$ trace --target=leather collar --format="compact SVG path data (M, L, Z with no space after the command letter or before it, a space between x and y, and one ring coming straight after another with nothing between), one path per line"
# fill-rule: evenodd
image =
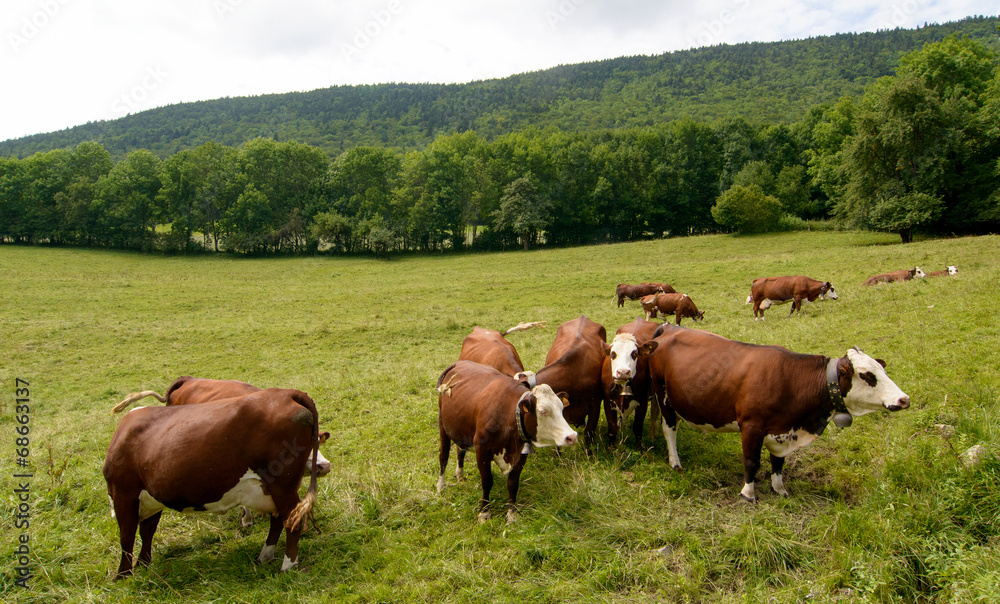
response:
M831 358L827 365L826 378L827 376L827 392L834 411L837 413L845 413L850 414L846 406L839 384L838 363L840 358Z
M520 438L526 443L521 453L530 453L534 451L532 443L533 439L528 435L524 422L521 404L526 397L530 395L530 391L523 394L516 405L515 412L515 422Z

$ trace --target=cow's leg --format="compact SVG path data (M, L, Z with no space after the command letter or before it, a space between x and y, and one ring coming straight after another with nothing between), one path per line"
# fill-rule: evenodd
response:
M519 478L522 470L528 456L522 454L509 473L506 478L507 489L508 493L508 508L506 517L508 523L513 522L516 516L516 500L519 487Z
M590 408L587 417L585 429L585 442L587 454L591 454L591 447L594 443L596 436L600 415L600 401L598 400L590 404Z
M648 400L646 402L636 402L635 415L632 428L635 439L635 444L637 448L642 449L642 439L643 425L647 414Z
M264 563L273 560L275 548L283 527L282 521L278 515L272 514L270 517L270 522L268 534L264 545L258 557L258 563Z
M455 474L456 480L460 481L464 480L464 466L466 451L459 447L457 450L457 463L456 470Z
M760 308L762 300L755 299L753 302L753 308L755 320L756 321L759 319L764 321L764 311Z
M492 465L491 467L492 459L484 447L476 446L477 464L481 480L482 495L478 507L478 518L480 522L484 522L490 518L489 503L489 497L493 484Z
M122 551L122 556L115 580L123 578L132 574L133 562L133 553L138 525L139 505L138 493L134 497L120 493L116 493L113 502L115 513L115 517L118 523L120 534L120 543Z
M798 296L794 296L793 302L791 310L789 314L790 317L794 312L801 309L802 298Z
M240 519L241 526L246 527L252 526L253 522L253 515L252 511L245 507L241 507L242 512Z
M606 397L603 402L605 416L608 424L608 429L609 443L614 444L617 442L619 426L619 408L614 401Z
M298 565L298 547L301 534L301 527L295 530L286 529L286 540L285 553L281 568L282 573Z
M678 470L682 469L677 447L677 440L678 416L666 400L665 393L661 394L656 395L662 417L661 418L663 434L668 446L668 461L672 467Z
M445 485L445 479L444 477L449 458L451 446L451 440L448 436L443 428L439 426L440 430L439 465L440 470L437 485L437 492L441 493ZM459 448L459 465L456 471L457 478L461 467L461 458L462 452Z
M772 471L771 480L772 489L778 494L785 497L790 496L784 485L782 473L784 461L784 457L778 457L772 454L771 453L770 458Z
M745 425L741 427L742 444L745 472L745 484L740 494L743 499L753 503L757 502L755 491L755 478L760 466L760 456L763 443L764 435L760 433L750 426Z
M147 566L151 560L151 552L153 537L157 528L162 512L158 512L152 516L143 520L139 524L139 533L141 540L141 549L138 558L138 565Z
M649 406L649 410L650 418L648 434L650 441L655 440L656 432L660 427L660 410L659 406L654 400L653 404ZM647 406L648 404L648 397L647 399Z

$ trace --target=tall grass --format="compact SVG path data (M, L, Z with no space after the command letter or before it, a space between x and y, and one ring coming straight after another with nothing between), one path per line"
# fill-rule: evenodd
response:
M998 461L967 468L960 454L979 443L995 456L1000 445L999 237L928 240L899 246L894 235L826 231L743 237L713 236L532 252L409 257L386 261L329 258L235 259L223 257L168 257L80 250L0 247L0 351L5 396L0 425L13 427L13 378L32 382L32 514L30 534L35 575L27 591L14 586L11 558L0 569L0 599L21 602L331 602L611 601L734 602L776 601L992 602L1000 575ZM669 469L662 435L645 451L608 444L602 419L601 444L589 459L580 447L533 454L522 476L520 517L511 525L499 514L481 526L474 520L479 480L473 464L464 483L449 482L437 495L436 377L458 354L462 339L476 324L502 329L525 320L547 320L550 328L511 335L527 367L539 369L558 324L584 313L613 331L640 313L636 302L618 310L611 297L617 282L666 281L693 297L707 318L696 326L739 340L840 357L852 345L888 361L888 373L914 401L909 411L860 417L850 429L833 429L786 462L787 500L778 497L761 481L757 506L738 501L742 477L739 438L680 429L679 442L685 472ZM120 550L100 468L117 421L109 408L130 391L163 388L185 374L304 389L318 402L333 472L321 482L317 521L300 546L301 571L287 573L253 563L267 533L263 523L239 529L235 511L223 516L164 514L154 543L153 564L125 582L111 582ZM834 282L841 299L807 304L791 319L786 306L773 308L760 323L744 303L753 277L802 273ZM932 271L957 263L960 275L868 288L859 285L870 274L917 265ZM12 428L5 428L3 506L13 518ZM21 532L5 521L2 540L12 545ZM492 500L499 511L506 496L498 479Z

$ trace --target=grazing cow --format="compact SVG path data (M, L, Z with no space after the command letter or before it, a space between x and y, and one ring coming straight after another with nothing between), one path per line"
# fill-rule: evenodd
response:
M904 281L910 280L914 278L924 278L926 275L919 266L911 269L903 269L891 272L871 276L864 281L863 285L870 286L880 283L886 283Z
M557 332L554 342L545 359L545 366L529 379L529 385L548 384L556 392L567 392L570 403L563 414L569 423L576 426L585 425L584 436L588 450L595 437L604 393L601 376L604 360L610 353L610 347L607 343L605 327L583 316L561 324Z
M648 355L654 351L657 345L652 339L655 332L661 324L638 317L635 320L619 328L612 343L609 356L604 359L602 370L602 383L604 390L604 409L609 429L610 442L616 442L618 435L619 417L623 425L634 412L633 431L637 446L642 447L642 425L645 419L648 407L649 381L647 363ZM654 408L654 416L658 423L658 409Z
M838 299L838 295L830 282L820 281L803 276L786 276L784 277L764 277L754 280L751 287L751 299L753 303L755 320L764 318L764 310L776 303L781 303L792 300L792 307L790 315L801 308L802 299L809 301L832 299Z
M440 471L436 489L441 493L445 483L444 477L452 442L458 446L457 479L462 480L465 451L474 449L481 480L482 494L478 507L480 523L490 518L489 496L493 483L491 462L495 461L506 476L508 499L507 521L513 521L516 513L516 499L521 471L533 447L566 446L576 443L577 435L563 418L564 394L556 395L548 385L539 385L529 389L525 382L515 380L493 368L470 361L460 360L448 367L436 382L439 393Z
M939 271L935 271L925 274L929 277L946 276L952 276L957 275L958 271L957 266L947 266L946 270Z
M643 297L640 302L648 320L656 318L658 314L675 316L676 325L680 325L682 317L689 317L696 321L704 320L704 312L699 310L691 298L686 294L672 293L668 294L655 294Z
M623 307L625 298L631 300L636 300L648 295L659 293L674 293L675 291L673 287L666 283L642 283L637 285L624 284L620 284L616 286L617 307Z
M317 460L319 444L318 415L313 399L299 390L270 389L203 404L137 408L124 415L113 435L103 467L113 511L119 527L122 556L116 579L128 576L133 572L133 550L137 527L143 543L137 560L141 566L150 563L152 542L163 508L186 512L203 511L222 512L238 505L271 514L270 530L257 561L271 560L283 526L286 530L286 548L281 570L286 570L298 564L298 543L303 522L315 503L317 488ZM307 495L300 500L298 492L309 455L313 463Z
M545 326L545 321L529 323L522 323L502 333L498 331L475 326L473 330L463 341L459 359L472 361L493 367L505 374L514 377L525 377L531 373L525 371L522 362L515 348L504 336L515 332Z
M772 488L781 495L787 495L782 476L784 457L816 440L831 419L840 427L849 426L853 417L882 409L895 411L907 408L911 401L885 373L883 361L874 359L856 348L851 348L844 357L838 358L794 353L782 347L747 344L702 331L671 327L655 340L660 344L648 361L652 388L663 417L663 431L668 445L669 463L677 469L681 467L676 444L678 417L706 432L741 432L745 475L741 496L748 501L756 501L755 484L762 445L770 451Z

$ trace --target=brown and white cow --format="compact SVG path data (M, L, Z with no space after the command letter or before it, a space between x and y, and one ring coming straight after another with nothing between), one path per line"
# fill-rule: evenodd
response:
M891 272L871 276L863 282L863 285L870 286L880 283L886 283L906 281L916 278L924 278L926 275L920 267L915 267L911 269L903 269Z
M745 477L741 496L748 501L756 501L755 484L762 446L769 450L772 468L771 485L778 494L787 495L782 476L783 460L788 454L813 442L831 420L841 428L850 425L852 418L881 409L896 411L909 407L911 399L885 374L883 362L853 347L841 358L794 353L782 347L755 345L734 341L703 331L671 327L655 340L660 344L648 361L652 387L663 417L663 430L668 446L669 463L677 469L681 467L676 444L678 417L700 430L708 432L737 432L741 434Z
M638 448L642 446L642 425L647 415L649 391L649 378L647 364L648 355L654 351L657 345L652 339L660 323L638 317L633 321L620 327L612 343L609 356L605 358L602 369L602 383L604 390L604 411L608 424L610 441L615 442L618 437L619 423L624 424L634 412L633 430ZM654 408L654 419L658 420L658 409ZM651 431L654 424L651 418Z
M606 329L583 315L575 319L565 322L558 328L554 341L545 358L545 366L528 379L530 385L547 384L556 392L566 392L570 402L563 414L569 423L576 426L585 426L584 437L588 450L596 434L604 391L601 377L605 357L609 356L611 349L606 340Z
M103 468L114 515L119 526L122 557L115 579L130 575L133 570L133 551L137 527L143 543L137 560L141 566L150 563L152 542L163 508L186 512L222 512L238 505L271 514L270 528L258 561L271 560L283 526L286 530L286 548L281 570L287 570L298 564L298 543L303 522L315 503L317 488L317 460L319 445L318 413L312 398L299 390L267 389L237 397L195 405L141 407L128 412L120 422L110 442ZM312 467L307 495L300 500L298 493L306 463L311 455Z
M754 280L751 287L751 295L750 300L753 304L755 320L764 318L764 310L775 304L779 304L792 300L790 315L801 308L802 300L812 301L830 299L838 299L838 295L830 282L825 282L802 276L785 276L783 277L764 277Z
M630 300L636 300L648 295L656 293L671 293L675 292L674 288L670 285L666 283L642 283L640 284L619 284L616 288L617 306L622 307L626 298Z
M926 277L951 276L957 275L958 271L957 266L949 265L951 266L947 266L945 270L926 273Z
M437 483L438 492L442 492L445 482L444 476L453 442L458 446L457 479L462 480L465 452L474 449L481 480L482 494L478 507L478 518L482 522L489 518L489 496L493 483L491 463L495 461L506 477L508 496L507 521L514 521L520 474L533 447L566 446L576 443L577 435L563 418L563 408L567 403L546 384L531 388L524 382L516 380L491 367L462 359L448 367L440 376L437 383L439 394L440 471Z
M541 322L521 323L503 332L475 326L473 330L463 341L459 359L472 361L493 367L505 374L510 376L525 377L532 372L525 372L524 367L515 347L503 336L536 327L544 327L546 322Z
M668 293L659 293L643 297L640 302L648 320L655 318L660 314L665 315L674 315L676 324L680 325L681 319L687 317L699 322L704 319L704 312L699 310L688 294Z

